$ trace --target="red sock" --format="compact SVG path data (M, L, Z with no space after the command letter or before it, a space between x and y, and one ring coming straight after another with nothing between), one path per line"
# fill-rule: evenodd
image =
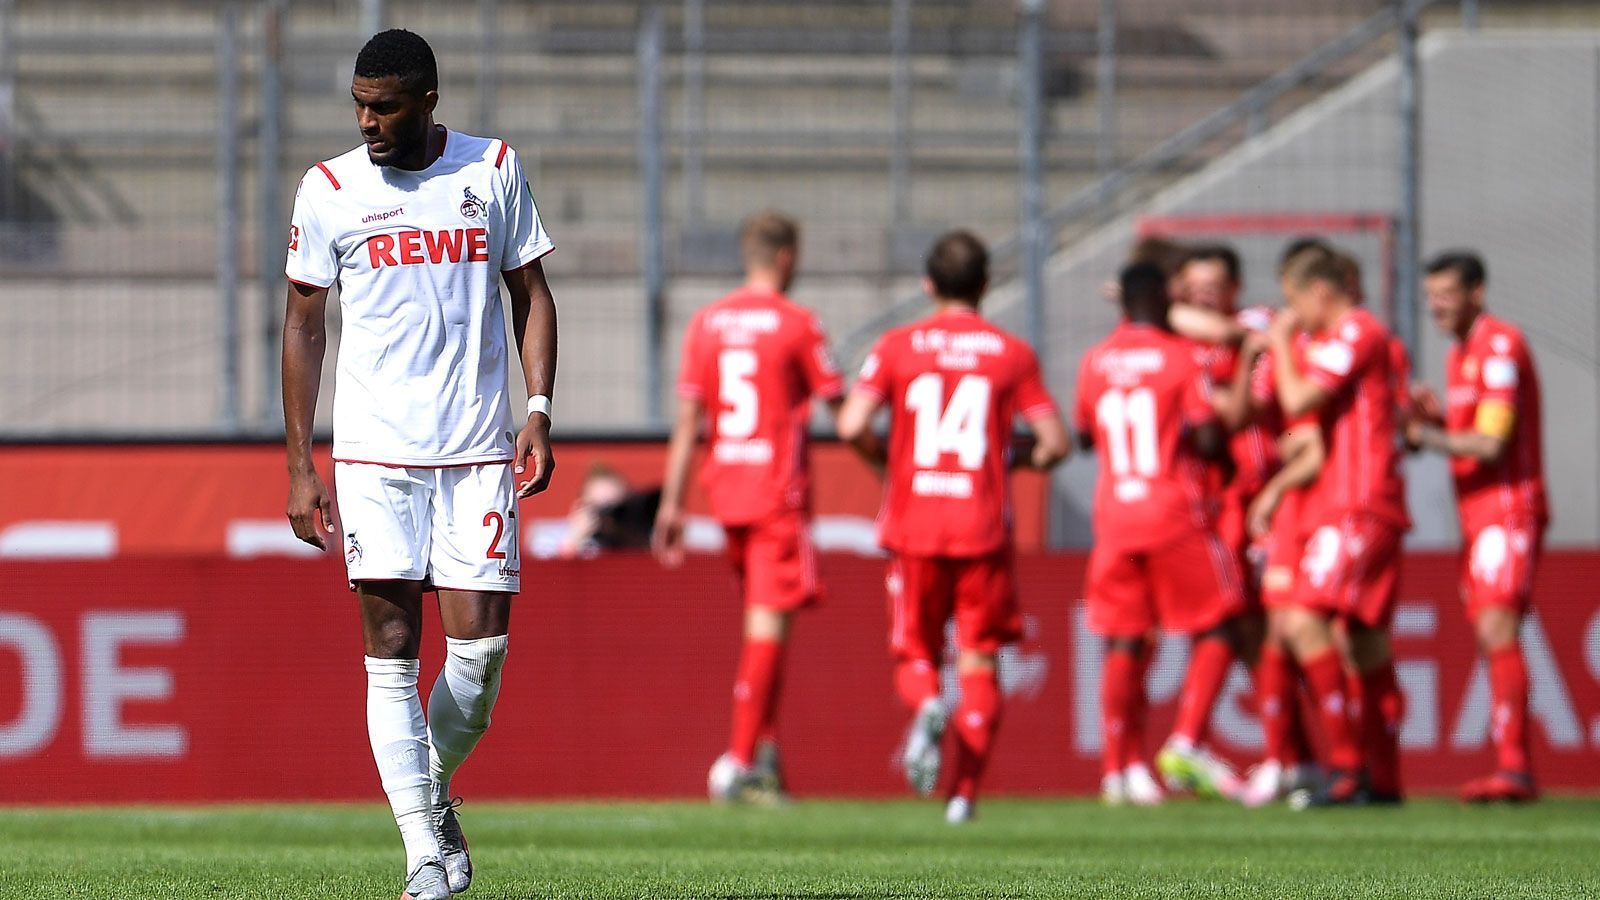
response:
M962 700L953 717L957 748L955 776L950 795L973 800L990 755L1002 712L1002 700L996 674L993 669L981 669L962 674L960 679Z
M1528 708L1528 678L1524 658L1519 646L1514 642L1491 654L1488 659L1493 702L1491 723L1493 739L1496 746L1499 770L1526 774L1530 771L1527 722Z
M770 730L771 712L775 704L784 647L781 642L758 639L746 639L735 684L731 734L728 752L741 765L751 765L757 739L764 730Z
M1137 709L1135 696L1139 691L1139 662L1135 654L1120 650L1108 650L1104 657L1101 688L1102 738L1103 743L1102 758L1104 774L1117 774L1137 758L1136 751L1128 741Z
M771 681L768 691L770 699L765 706L757 738L758 742L763 741L776 741L776 726L780 701L783 694L784 677L786 669L783 664L782 649L783 645L779 645L779 657L772 670Z
M1377 794L1396 795L1401 793L1399 749L1399 731L1404 712L1404 698L1398 686L1394 664L1391 659L1376 669L1361 675L1362 700L1360 718L1361 743L1371 787Z
M930 661L919 659L898 660L894 673L896 690L900 699L905 706L913 711L919 710L927 700L937 698L940 694L937 669Z
M1350 772L1357 770L1362 762L1354 724L1348 715L1345 674L1336 651L1329 649L1313 659L1302 661L1301 666L1314 700L1328 746L1327 753L1329 767Z
M1212 710L1227 678L1234 656L1228 641L1220 636L1210 636L1197 640L1193 645L1187 671L1180 695L1177 715L1172 734L1174 738L1186 740L1192 745L1198 745L1206 735Z
M1256 689L1265 745L1265 759L1287 766L1304 761L1296 754L1292 732L1299 719L1294 665L1289 655L1278 645L1269 642L1263 648L1256 669Z
M1132 689L1133 702L1129 708L1125 739L1127 752L1124 766L1145 762L1145 729L1149 706L1146 685L1149 669L1153 661L1155 649L1150 643L1141 644L1137 659L1137 664Z

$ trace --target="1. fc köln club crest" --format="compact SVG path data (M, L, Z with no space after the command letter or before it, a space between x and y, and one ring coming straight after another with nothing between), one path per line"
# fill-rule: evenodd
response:
M487 203L474 195L468 186L464 191L464 198L460 207L460 213L468 219L487 218Z

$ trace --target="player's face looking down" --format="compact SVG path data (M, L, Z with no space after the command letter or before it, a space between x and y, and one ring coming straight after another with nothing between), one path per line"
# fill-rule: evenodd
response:
M1312 278L1298 284L1291 278L1284 278L1280 284L1288 309L1293 312L1304 330L1315 333L1329 327L1338 313L1338 301L1342 292L1324 280Z
M1468 290L1458 274L1448 270L1427 276L1424 280L1424 288L1429 312L1438 327L1445 333L1463 337L1482 306L1482 285Z
M376 165L410 169L421 169L426 165L427 143L432 123L432 113L439 99L437 91L419 93L406 90L398 76L371 78L356 76L352 83L352 97L355 105L358 127L365 142L370 160Z

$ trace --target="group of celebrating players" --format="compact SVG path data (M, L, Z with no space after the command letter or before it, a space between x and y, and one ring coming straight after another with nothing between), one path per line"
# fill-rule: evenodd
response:
M668 565L682 558L685 491L698 440L708 444L701 480L743 586L746 611L729 746L708 775L711 796L727 801L782 796L774 729L789 620L822 593L808 530L807 433L813 399L827 401L843 439L884 476L881 542L891 555L887 584L895 689L911 717L902 756L908 782L926 796L947 782L947 820L969 821L1003 710L996 655L1020 634L1007 482L1012 466L1053 469L1077 443L1098 453L1100 470L1086 594L1091 625L1103 638L1104 799L1112 803L1156 804L1165 793L1145 761L1143 676L1158 631L1187 634L1194 642L1175 727L1155 761L1168 787L1265 803L1296 787L1315 803L1394 802L1402 798L1397 737L1403 706L1387 641L1407 520L1399 467L1401 442L1451 456L1465 537L1464 598L1491 670L1499 770L1465 789L1470 800L1529 800L1525 672L1516 638L1547 518L1540 464L1538 384L1526 342L1515 329L1483 311L1484 269L1472 254L1446 254L1428 267L1428 306L1452 337L1447 402L1408 387L1404 350L1363 306L1352 259L1315 240L1292 246L1279 271L1286 309L1238 311L1238 259L1226 249L1143 245L1115 285L1124 320L1083 358L1070 432L1029 347L978 315L989 280L987 249L969 232L946 233L928 252L924 285L934 313L882 336L847 394L815 316L785 297L798 265L799 231L792 219L771 212L750 218L740 232L746 284L695 314L684 343L680 398L652 546ZM556 361L556 309L541 261L553 249L517 155L504 143L436 125L439 72L430 46L398 28L373 36L357 57L351 91L363 145L308 169L297 193L288 246L283 381L290 521L297 536L323 550L340 541L362 617L369 742L407 854L403 900L443 900L470 887L473 871L450 783L488 729L507 655L511 600L521 586L517 501L546 489L554 468L549 436ZM1209 714L1234 659L1251 665L1268 754L1249 781L1239 781L1206 747ZM331 289L344 312L334 403L335 506L311 453ZM418 689L423 595L436 593L448 651L425 707ZM954 618L960 698L952 710L939 689L947 623ZM513 337L529 398L526 417L512 415L507 377ZM1309 692L1324 751L1313 761L1298 686ZM955 765L943 766L945 731L954 730ZM1019 416L1032 439L1013 439ZM887 442L874 428L887 410Z
M926 796L941 782L945 730L954 728L955 766L946 781L947 821L970 820L1004 706L995 671L999 647L1020 637L1007 484L1011 467L1054 468L1076 443L1100 460L1085 595L1090 629L1102 638L1102 799L1112 804L1156 805L1174 790L1262 805L1287 797L1297 805L1390 804L1403 800L1398 739L1405 705L1388 642L1408 521L1400 461L1408 448L1450 455L1466 544L1462 594L1491 670L1496 772L1462 788L1465 800L1522 801L1536 796L1527 756L1527 674L1516 639L1548 517L1541 475L1537 376L1521 333L1484 311L1485 267L1473 253L1449 252L1430 262L1425 286L1432 318L1451 337L1448 406L1411 384L1407 350L1364 305L1358 261L1315 237L1289 244L1277 272L1285 307L1240 309L1240 259L1228 246L1143 241L1113 287L1123 320L1081 359L1070 431L1044 384L1034 352L978 315L989 277L986 248L968 232L946 233L928 252L923 286L934 312L881 337L847 394L815 317L785 297L799 258L798 228L790 218L767 212L746 221L742 234L746 285L696 313L684 342L677 414L653 546L668 565L681 560L685 489L697 439L709 444L701 479L746 598L745 641L734 691L732 738L707 779L714 800L766 800L783 792L773 727L790 617L822 595L808 533L807 435L812 398L828 403L840 434L885 480L879 541L891 555L887 586L895 690L911 716L901 758L908 783ZM1206 746L1212 710L1236 659L1251 671L1266 753L1244 779ZM1187 635L1192 647L1172 732L1149 766L1145 742L1145 675L1158 633ZM960 697L953 710L939 690L946 623L954 618ZM879 410L888 410L887 442L873 428ZM1017 417L1033 432L1029 441L1012 440Z

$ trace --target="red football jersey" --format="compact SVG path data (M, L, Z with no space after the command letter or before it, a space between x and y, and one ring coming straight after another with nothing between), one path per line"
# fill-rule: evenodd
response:
M1470 535L1488 525L1526 517L1545 525L1549 514L1542 462L1541 413L1539 380L1527 341L1517 328L1484 312L1475 322L1464 342L1451 345L1447 358L1447 428L1452 431L1474 431L1481 404L1495 401L1509 405L1514 416L1512 438L1499 464L1491 465L1464 456L1451 459L1461 524Z
M742 288L703 308L691 320L684 343L678 386L680 394L705 403L708 450L700 475L713 515L726 524L752 524L780 512L805 510L809 508L808 423L812 398L833 399L842 395L843 383L828 353L825 335L813 314L776 293Z
M1029 420L1057 413L1055 403L1044 386L1036 356L1029 346L973 313L949 310L886 333L867 357L855 389L871 394L890 409L890 423L885 493L879 519L879 540L886 549L915 556L979 557L1010 547L1012 526L1009 481L1012 428L1018 414Z
M1409 526L1397 439L1396 414L1399 408L1393 345L1389 331L1364 308L1354 307L1323 333L1311 335L1301 362L1305 376L1330 395L1318 412L1327 452L1325 466L1307 496L1307 515L1312 522L1327 523L1351 512L1373 516L1405 529Z
M1093 517L1096 544L1129 550L1162 546L1191 530L1211 528L1215 516L1213 504L1207 500L1206 466L1185 438L1189 427L1214 419L1205 377L1189 342L1160 328L1124 322L1085 355L1080 367L1074 425L1081 433L1092 433L1100 462Z
M1262 422L1252 422L1229 436L1229 449L1235 470L1233 478L1225 488L1246 498L1254 497L1280 465L1275 442L1276 434ZM1211 385L1230 384L1236 375L1239 363L1239 353L1236 347L1216 345L1201 345L1200 362ZM1254 382L1257 370L1253 370L1251 376Z

